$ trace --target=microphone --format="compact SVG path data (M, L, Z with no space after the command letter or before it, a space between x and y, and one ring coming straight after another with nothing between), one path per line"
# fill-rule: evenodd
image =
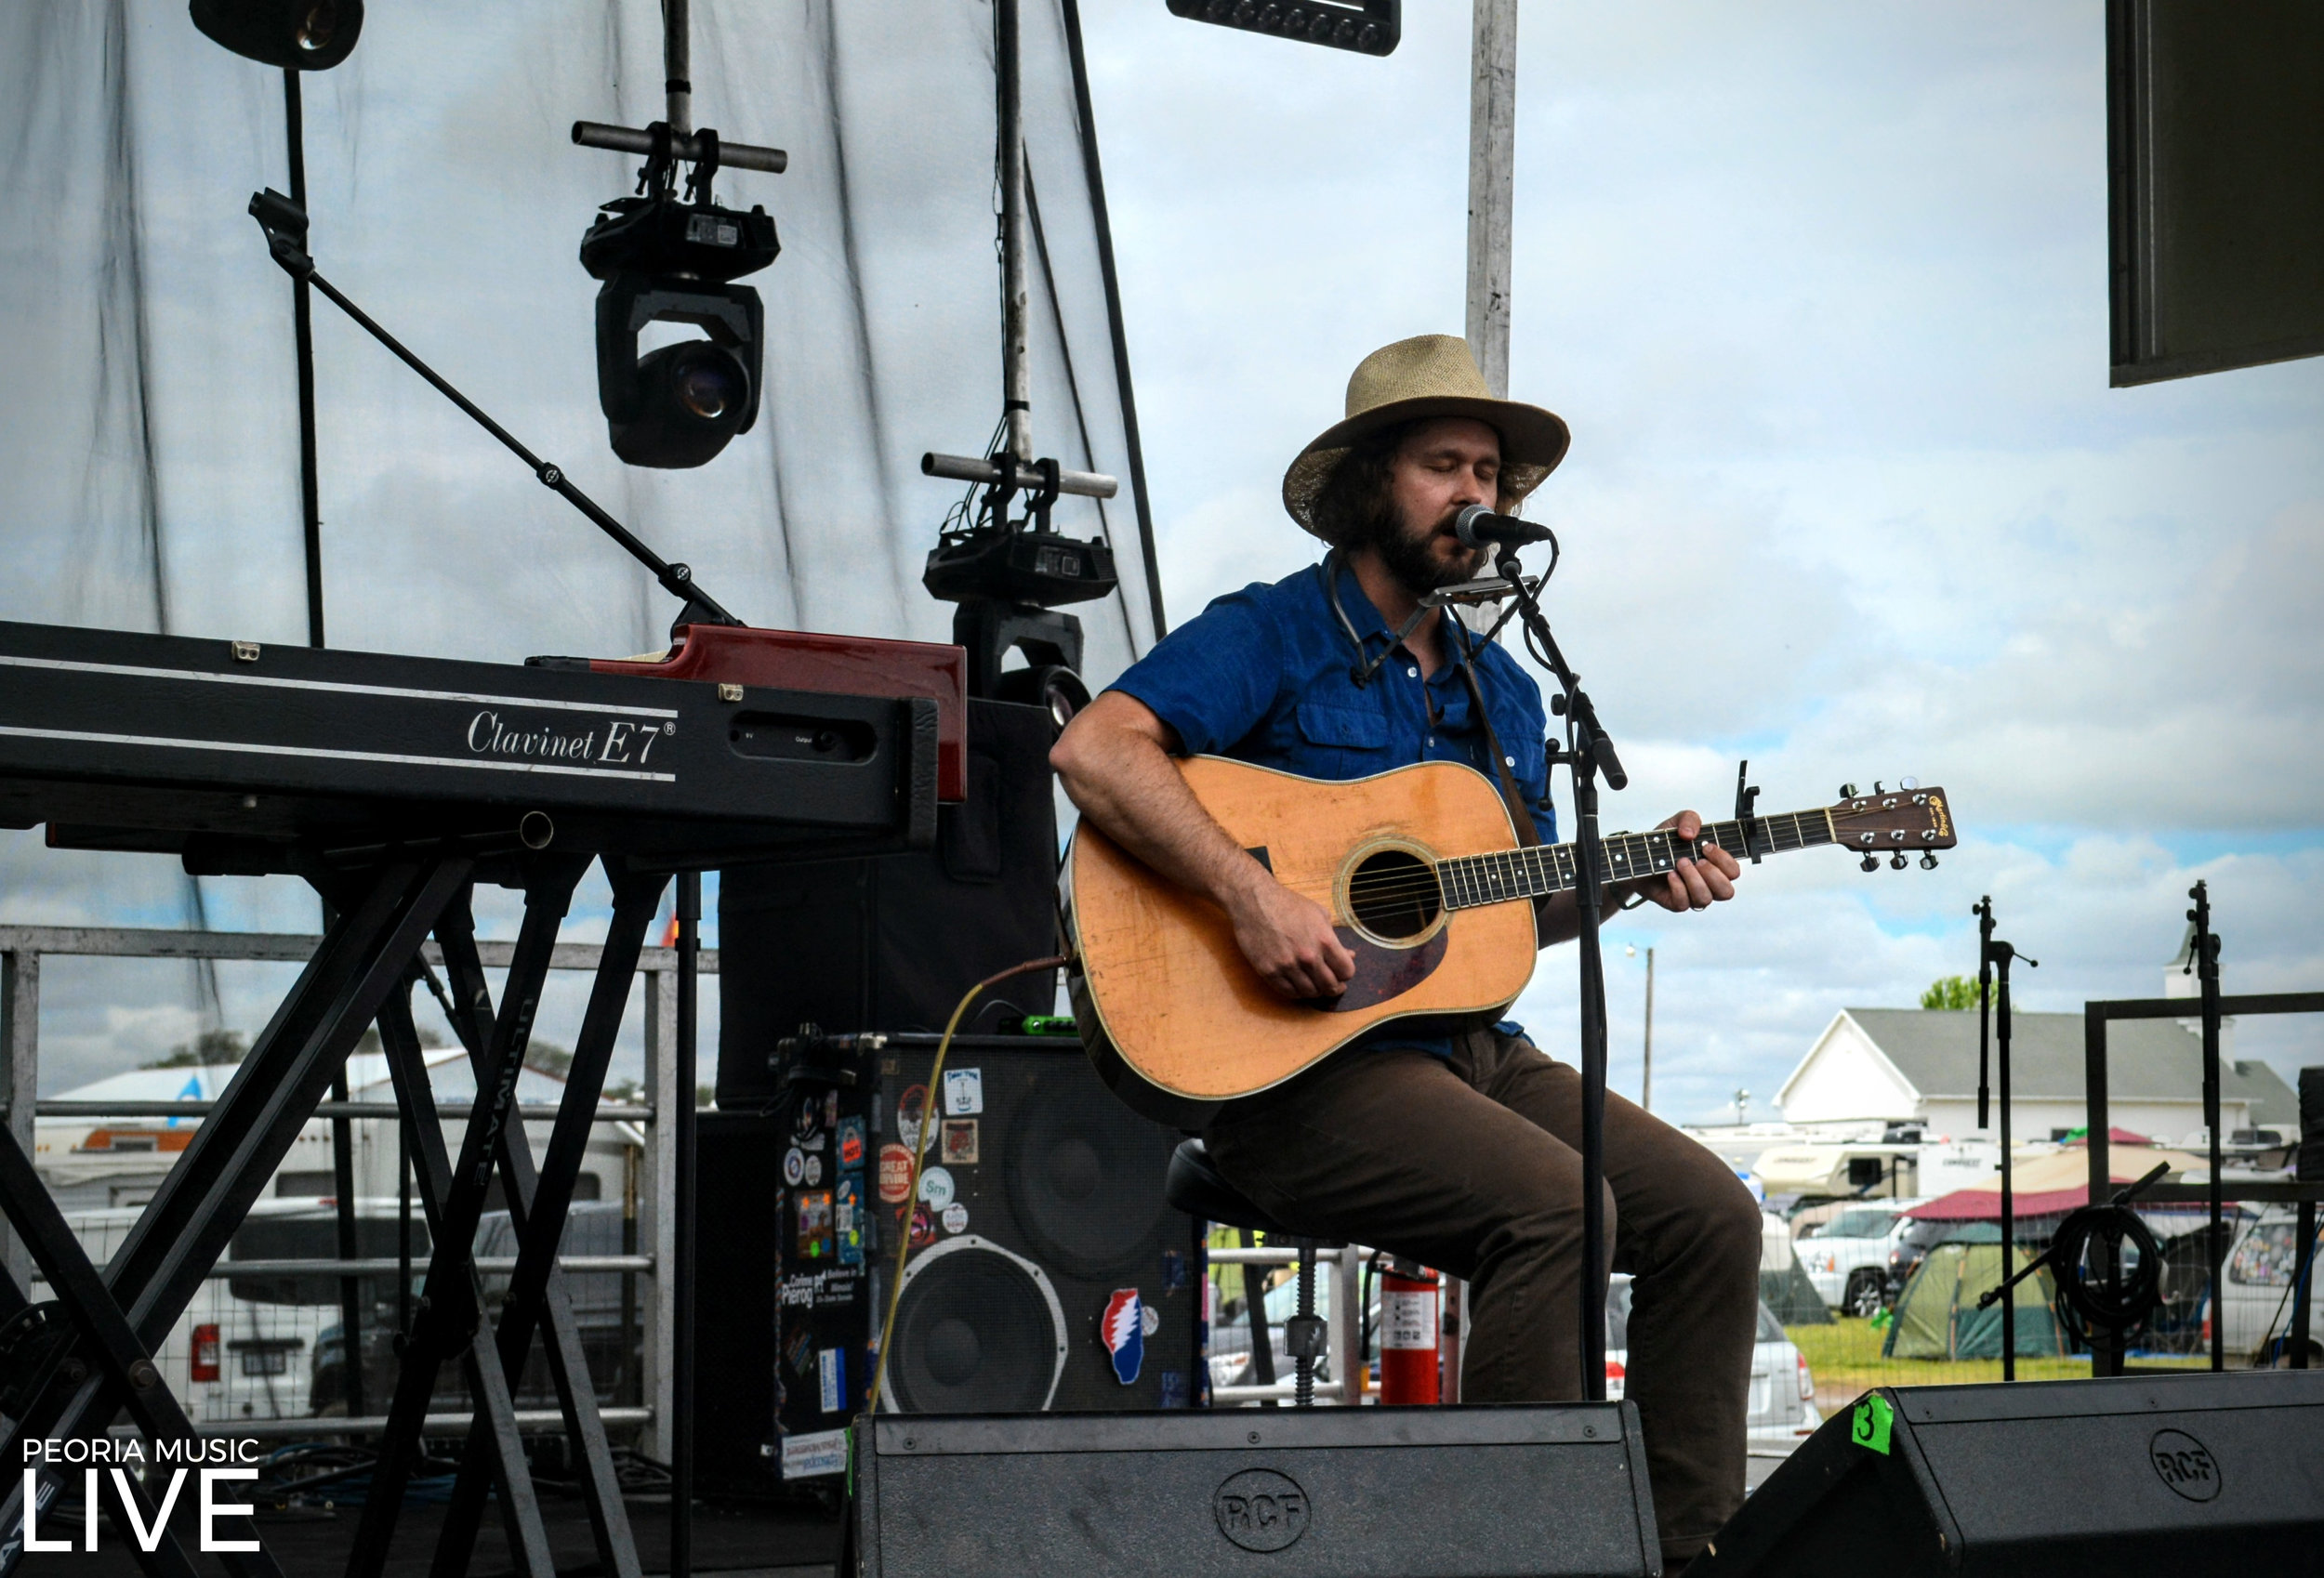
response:
M1494 513L1480 504L1464 506L1456 516L1453 525L1462 545L1471 547L1488 546L1521 546L1556 540L1550 529L1508 515Z

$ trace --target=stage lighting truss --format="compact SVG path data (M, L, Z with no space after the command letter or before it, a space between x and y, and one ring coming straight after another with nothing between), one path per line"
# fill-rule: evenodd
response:
M1179 17L1377 56L1393 54L1401 38L1401 0L1169 0L1169 12Z

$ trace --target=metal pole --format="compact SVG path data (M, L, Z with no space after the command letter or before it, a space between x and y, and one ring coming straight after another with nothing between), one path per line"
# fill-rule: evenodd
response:
M1641 1109L1651 1112L1652 1038L1655 984L1655 949L1651 946L1645 950L1646 967Z
M667 1462L674 1456L672 1424L675 1412L675 1322L673 1280L668 1270L679 1260L674 1207L677 1193L676 1131L680 1104L676 1055L677 1027L675 980L671 972L656 969L646 976L645 1079L655 1118L648 1134L643 1224L651 1236L646 1251L654 1257L655 1274L648 1281L644 1364L645 1401L654 1421L646 1440L648 1453Z
M1128 354L1126 330L1076 0L1063 0L1063 11L1074 81L1086 178L1095 223L1099 262L1104 288L1119 398L1121 401L1131 494L1139 525L1140 542L1155 638L1158 640L1168 630L1134 392Z
M2209 1186L2208 1262L2212 1300L2211 1368L2215 1374L2225 1370L2225 1314L2222 1297L2225 1239L2224 1225L2220 1034L2221 1025L2217 939L2212 935L2206 881L2198 881L2189 891L2196 906L2187 914L2196 927L2194 961L2200 989L2201 1018L2202 1094L2208 1137Z
M299 425L302 508L309 646L319 649L325 645L314 370L311 337L310 289L308 280L294 276L294 324ZM299 71L285 68L284 79L290 197L304 214L308 204L303 150L303 108Z
M1603 955L1598 937L1603 874L1599 871L1598 788L1593 742L1584 738L1572 773L1580 875L1576 910L1579 922L1579 946L1582 1207L1584 1257L1579 1337L1581 1397L1591 1401L1604 1401L1608 1235L1604 1203L1604 1121L1608 1049Z
M1035 458L1031 436L1025 221L1026 205L1022 117L1021 52L1018 0L995 0L997 92L997 159L999 168L1003 283L1004 395L1008 449L1019 463L1029 466Z
M1440 1276L1439 1399L1442 1403L1456 1404L1462 1400L1461 1380L1465 1338L1466 1284L1463 1280L1446 1274Z
M694 1346L693 1342L697 1044L697 999L701 874L697 872L681 873L677 881L677 984L675 1055L677 1111L663 1120L670 1122L675 1155L676 1262L670 1272L670 1308L673 1325L670 1454L671 1482L670 1578L690 1578L692 1571L692 1497L693 1478Z
M40 954L26 949L0 953L0 1095L7 1103L7 1128L26 1155L36 1155L37 1066ZM0 1263L19 1292L30 1292L33 1265L29 1246L5 1220L0 1220L0 1243L5 1243L5 1256Z
M2298 1246L2294 1258L2295 1279L2291 1317L2290 1326L2289 1368L2304 1370L2311 1367L2309 1354L2311 1314L2317 1245L2317 1203L2311 1199L2300 1201L2296 1215L2295 1240Z
M1514 105L1518 0L1474 0L1473 19L1467 261L1466 335L1491 394L1507 398L1511 321L1510 299L1512 243Z
M2012 1019L2010 987L2011 953L1999 950L1995 1040L2000 1087L2000 1162L2001 1275L2005 1284L2001 1298L2002 1350L2002 1377L2005 1383L2015 1380L2015 1329L2014 1288L2006 1284L2014 1269L2014 1227L2011 1111L2011 1062Z
M690 137L693 129L691 117L690 44L689 0L662 0L665 29L666 119L674 136Z
M346 1117L331 1119L332 1154L335 1194L336 1240L341 1260L354 1260L362 1253L358 1238L356 1188L352 1155L351 1124ZM362 1370L363 1284L359 1276L344 1276L339 1282L346 1400L350 1415L366 1414ZM331 1083L335 1099L344 1104L350 1095L343 1065Z
M1994 918L1990 895L1986 895L1972 908L1979 922L1980 947L1978 978L1979 1058L1977 1127L1981 1132L1990 1126L1989 1058L1992 961L1991 951ZM2099 1197L2093 1192L2093 1201Z

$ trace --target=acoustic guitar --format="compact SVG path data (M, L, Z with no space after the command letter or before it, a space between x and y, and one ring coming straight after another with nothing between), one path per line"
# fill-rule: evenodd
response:
M1459 763L1427 762L1353 781L1322 782L1217 756L1195 756L1179 764L1190 789L1221 826L1287 887L1326 907L1356 963L1353 978L1337 998L1294 1002L1273 992L1245 962L1222 910L1156 875L1085 819L1068 853L1069 918L1083 973L1079 1011L1103 1035L1086 1035L1102 1074L1127 1103L1159 1120L1193 1125L1214 1105L1285 1081L1387 1020L1418 1017L1472 1024L1496 1020L1529 982L1537 953L1532 901L1579 886L1575 845L1521 847L1501 796L1485 776ZM1710 843L1745 859L1832 845L1862 854L1868 870L1883 855L1896 867L1956 845L1954 823L1941 788L1882 790L1815 809L1706 825L1694 844L1666 831L1604 836L1600 879L1610 884L1666 872Z

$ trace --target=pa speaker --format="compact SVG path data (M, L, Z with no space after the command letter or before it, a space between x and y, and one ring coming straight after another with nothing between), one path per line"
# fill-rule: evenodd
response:
M700 1481L721 1493L763 1493L801 1481L832 1486L847 1469L846 1427L866 1405L901 1237L910 1239L880 1405L889 1413L1006 1414L1178 1409L1202 1401L1202 1278L1194 1221L1167 1205L1163 1187L1177 1136L1128 1111L1104 1090L1072 1037L958 1036L932 1092L933 1036L906 1036L878 1046L829 1038L788 1053L772 1077L777 1098L758 1114L705 1114L699 1127L697 1357ZM929 1147L917 1197L909 1190L912 1147Z
M764 1106L777 1099L772 1059L778 1042L810 1022L828 1032L941 1032L962 995L976 982L1016 964L1057 953L1057 834L1049 752L1056 728L1044 707L975 699L969 704L967 799L940 809L934 848L878 857L735 868L722 873L719 899L720 1029L717 1099L727 1110ZM1055 1006L1056 978L1053 972L1014 979L980 999L964 1030L990 1030L1010 1014L1049 1014Z
M904 1167L925 1123L934 1123L917 1201L890 1200L900 1182L882 1191L883 1267L892 1263L894 1233L912 1233L882 1406L905 1412L960 1413L1159 1409L1190 1406L1200 1394L1200 1284L1193 1219L1169 1206L1163 1190L1177 1134L1133 1113L1104 1090L1074 1038L957 1037L939 1089L928 1083L933 1049L889 1047L880 1055L880 1124L886 1166Z
M1634 1403L1401 1409L1329 1409L996 1418L880 1417L857 1423L854 1539L864 1578L1479 1578L1488 1575L1659 1575L1661 1566Z
M2253 1574L2317 1571L2324 1543L2324 1374L2284 1371L1879 1389L1830 1421L1763 1482L1688 1572L1688 1578L1818 1578L1833 1572L1877 1572L1883 1578L2026 1574L2048 1578L2162 1572L2176 1578L2250 1578Z

